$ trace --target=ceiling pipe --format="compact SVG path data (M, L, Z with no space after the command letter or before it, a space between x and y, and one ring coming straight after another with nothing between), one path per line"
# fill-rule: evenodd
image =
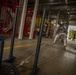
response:
M68 3L68 4L65 3L67 2L61 2L51 3L39 4L42 5L46 5L44 6L49 5L55 5L60 4L58 5L62 4L66 4L66 5L73 3L76 3L76 1L71 1L69 2Z
M65 3L67 2L60 2L48 3L39 4L39 6L47 6L58 5L62 4L63 5L76 4L76 1L71 1L69 2L68 3L68 4ZM35 6L33 5L27 5L30 6Z

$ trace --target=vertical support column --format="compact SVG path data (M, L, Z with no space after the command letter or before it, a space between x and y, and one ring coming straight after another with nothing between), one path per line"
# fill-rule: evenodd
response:
M48 17L48 22L50 19L50 12L49 10Z
M43 14L42 21L40 29L40 31L37 43L36 52L34 62L33 68L30 74L28 75L38 75L39 70L38 66L38 62L40 51L41 44L42 38L42 34L44 27L44 23L45 19L46 9L44 9Z
M68 34L68 30L69 22L69 14L67 14L67 23L66 30L66 34Z
M35 25L37 12L38 8L39 0L36 0L34 10L32 19L30 31L29 39L33 39L33 34Z
M21 19L19 32L18 39L22 39L23 35L24 24L26 15L27 8L28 0L24 0L23 8L22 13Z
M3 55L4 43L4 38L0 36L0 69L1 67L1 66Z
M48 37L48 35L50 27L49 21L50 19L50 12L49 10L48 17L48 25L46 33L46 37Z
M11 40L10 48L9 59L5 60L8 62L12 62L16 59L15 58L13 55L14 44L15 38L16 27L17 25L16 26L17 22L17 17L18 11L18 7L17 7L15 12L15 16L14 21L13 30Z
M56 33L56 27L58 23L59 19L60 11L58 11L56 22L56 25L54 27L54 33L53 37L55 37Z
M67 40L69 37L68 27L69 25L69 14L67 14L67 17L66 24L67 22L66 26L66 30Z
M56 23L56 27L57 26L59 19L60 11L58 11Z

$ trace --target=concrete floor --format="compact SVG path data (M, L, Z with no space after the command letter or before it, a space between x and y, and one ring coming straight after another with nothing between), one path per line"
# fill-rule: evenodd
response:
M38 65L39 69L40 67L39 74L40 75L76 75L76 50L74 49L76 46L76 42L74 42L68 41L68 44L66 49L64 49L63 45L61 43L53 44L52 45L53 40L51 39L43 38L41 47L40 52L39 60ZM30 73L33 66L35 54L37 39L31 40L29 40L25 38L22 40L18 40L16 37L15 42L15 46L20 46L15 48L14 49L14 57L15 55L17 59L16 60L14 64L17 66L22 62L20 61L26 60L25 64L21 67L18 68L20 73L20 75L29 75L29 73ZM10 46L10 42L9 40L11 39L6 39L5 42L5 48L8 48L4 50L4 54L3 59L7 59L9 55L9 47L7 46ZM30 45L27 45L28 44Z

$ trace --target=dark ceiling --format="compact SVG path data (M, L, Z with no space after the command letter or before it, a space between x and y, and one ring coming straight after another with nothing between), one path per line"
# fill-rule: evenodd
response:
M42 5L56 5L63 4L66 5L64 4L70 5L74 5L72 6L76 5L76 0L39 0L39 4ZM30 5L34 4L35 0L27 0L29 1L29 5Z
M60 11L61 15L65 16L64 12L65 13L68 13L69 15L69 19L72 23L72 21L76 23L76 0L39 0L39 7L37 8L39 8L38 12L42 14L43 8L46 8L47 10L46 16L48 16L49 11L50 13L50 19L55 19L56 18L59 11ZM35 5L35 1L37 0L28 0L28 7L33 7ZM1 3L2 2L6 0L0 0L0 5ZM18 0L9 0L15 2ZM24 0L20 0L22 1ZM62 12L63 12L63 13L62 14Z
M56 19L58 13L60 10L61 16L62 14L64 18L65 15L65 17L67 16L63 13L67 13L69 15L69 19L70 23L72 23L76 24L76 0L39 0L39 11L41 12L43 8L46 8L47 10L47 17L50 10L50 19ZM34 6L35 2L35 0L27 0L29 1L28 4L30 6Z

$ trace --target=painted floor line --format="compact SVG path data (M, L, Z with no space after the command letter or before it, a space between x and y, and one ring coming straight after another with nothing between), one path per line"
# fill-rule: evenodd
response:
M33 44L26 44L22 45L14 46L14 48L19 48L31 46L37 44L35 43ZM4 50L9 50L11 48L9 47L5 47Z
M36 51L34 52L24 60L16 67L18 67L22 66L24 63L28 62L31 57L36 53ZM40 47L42 48L47 44L45 44Z

